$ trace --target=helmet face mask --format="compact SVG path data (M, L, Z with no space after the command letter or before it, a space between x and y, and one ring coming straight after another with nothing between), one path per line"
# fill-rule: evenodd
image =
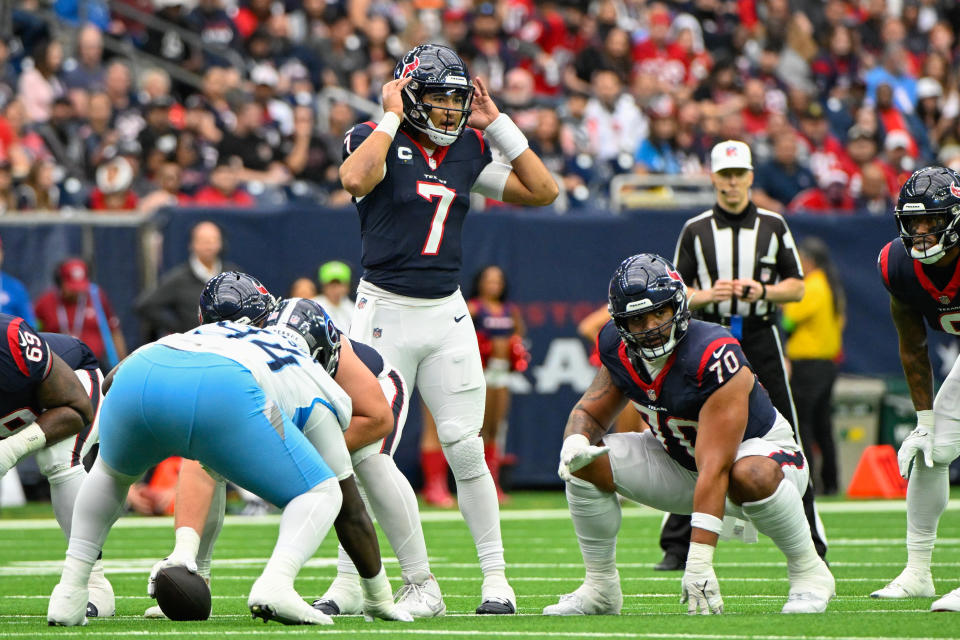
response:
M394 73L395 80L412 76L411 82L402 91L404 122L425 135L436 145L448 146L457 140L463 132L470 114L474 89L465 63L453 50L446 46L428 44L418 46L403 56L396 66ZM430 115L440 111L439 124ZM451 115L454 121L448 126L442 125Z
M301 298L290 298L282 301L267 318L265 326L291 340L299 346L323 367L331 377L335 376L338 368L341 344L340 334L332 321L320 305L312 300Z
M277 301L257 279L245 273L230 271L213 276L205 285L200 297L199 306L199 322L204 324L227 321L258 326L277 305Z
M901 187L895 212L899 235L908 253L915 259L925 264L936 263L951 249L960 244L960 234L957 227L960 220L960 174L944 167L928 167L915 172Z
M631 355L647 360L653 360L669 355L684 336L689 325L690 313L688 307L686 287L671 263L659 256L652 254L640 254L626 259L615 272L609 287L608 309L621 338ZM672 316L652 328L632 330L631 321L652 314L658 314L667 308L672 310Z

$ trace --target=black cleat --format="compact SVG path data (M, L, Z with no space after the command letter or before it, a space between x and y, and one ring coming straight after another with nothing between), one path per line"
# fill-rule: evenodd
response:
M483 601L476 611L476 615L511 615L517 613L514 604L508 600L497 598L494 598Z
M285 625L305 625L309 623L300 620L287 617L280 615L269 605L252 605L250 609L253 619L261 618L266 623L272 620Z
M99 617L99 613L97 607L92 602L88 602L86 609L86 617Z
M329 616L336 616L340 615L340 609L336 602L330 599L318 599L313 602L312 607L317 610Z
M679 571L685 569L685 559L676 554L667 552L658 564L654 565L653 569L657 571Z

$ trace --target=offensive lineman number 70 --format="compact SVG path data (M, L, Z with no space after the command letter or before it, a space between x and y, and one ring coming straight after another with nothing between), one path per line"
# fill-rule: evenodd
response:
M420 197L432 202L435 198L439 198L425 243L421 252L422 255L437 255L443 238L445 223L451 206L456 196L456 191L438 183L417 181L417 192Z

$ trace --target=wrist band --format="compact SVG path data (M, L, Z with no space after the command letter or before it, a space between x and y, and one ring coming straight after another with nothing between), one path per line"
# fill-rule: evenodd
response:
M761 294L759 297L760 301L766 299L767 293L767 289L765 284L761 282Z
M395 136L401 123L400 117L392 111L387 111L384 114L375 130L387 134L392 140Z
M691 516L691 526L699 528L719 535L722 531L723 527L723 520L712 515L700 512L694 512Z
M490 140L511 162L523 153L529 146L527 138L507 114L502 113L495 120L486 127L485 133Z
M928 430L933 430L935 423L934 410L922 410L917 412L917 426L922 427Z

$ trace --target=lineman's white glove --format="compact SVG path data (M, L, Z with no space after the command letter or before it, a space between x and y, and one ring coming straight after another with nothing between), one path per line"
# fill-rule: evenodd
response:
M688 614L693 615L699 613L706 615L723 613L723 602L718 582L712 564L713 553L715 548L710 545L691 542L688 554L685 571L682 580L682 586L681 603L688 603Z
M573 473L586 466L595 459L609 451L609 446L592 446L587 438L581 434L574 434L564 439L560 455L560 464L558 470L559 477L566 482L573 478Z
M934 411L930 410L917 411L917 426L903 441L897 454L899 470L902 477L909 478L914 461L922 452L924 464L928 467L933 467L934 424Z
M166 558L156 563L152 568L148 582L147 592L150 597L155 598L157 576L162 569L175 566L182 566L192 573L196 573L198 569L196 560L200 539L196 531L190 527L181 527L176 530L176 545L172 553Z

